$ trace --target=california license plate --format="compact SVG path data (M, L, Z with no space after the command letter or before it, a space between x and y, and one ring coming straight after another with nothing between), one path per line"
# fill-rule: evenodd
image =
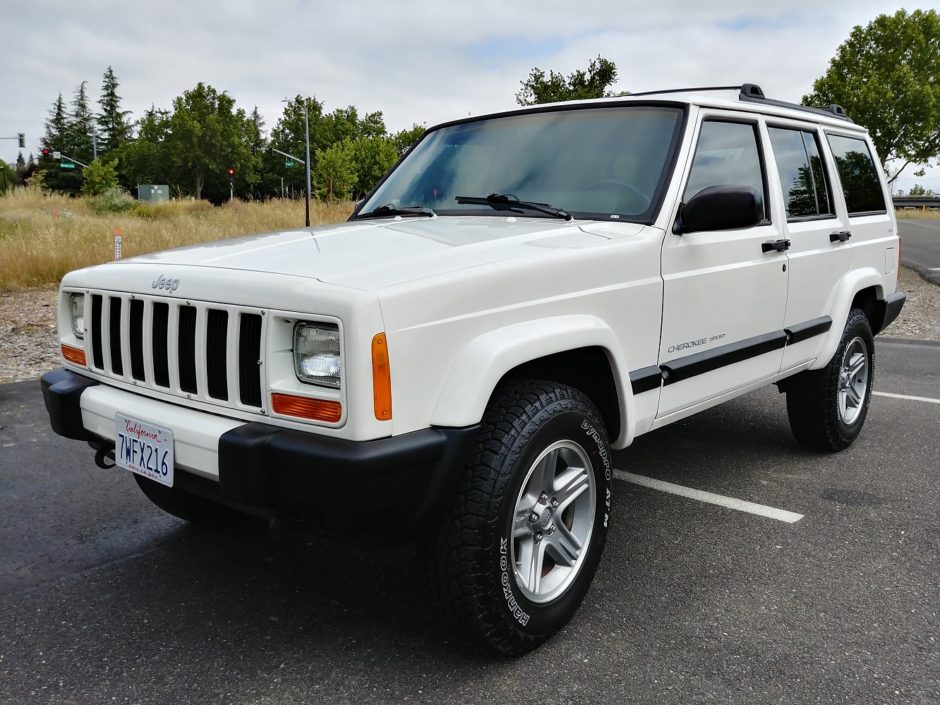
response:
M174 478L174 450L173 433L168 429L120 414L115 414L116 428L115 459L116 465L168 486L173 486Z

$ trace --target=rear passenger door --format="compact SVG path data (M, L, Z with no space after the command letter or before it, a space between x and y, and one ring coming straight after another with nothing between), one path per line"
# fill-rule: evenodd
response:
M763 196L765 219L755 227L732 230L665 234L662 255L662 272L664 283L663 321L659 362L666 370L658 418L678 412L692 413L696 406L778 373L785 343L783 324L787 292L786 251L764 246L784 239L782 231L772 221L768 203L768 189L759 121L712 113L701 122L682 197L684 203L710 186L750 186Z
M832 185L837 183L831 161L825 157L824 137L815 126L788 122L772 122L767 126L774 169L774 198L785 215L785 233L791 244L788 251L789 265L789 288L784 327L789 331L789 340L781 367L785 370L815 358L826 339L825 334L833 324L829 316L834 288L851 264L851 238L845 238L850 226L847 219L838 215Z

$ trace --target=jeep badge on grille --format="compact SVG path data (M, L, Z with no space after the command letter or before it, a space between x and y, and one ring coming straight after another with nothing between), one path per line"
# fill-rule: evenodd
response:
M163 289L171 292L175 292L179 286L180 282L179 278L168 278L161 275L160 277L152 282L152 289Z

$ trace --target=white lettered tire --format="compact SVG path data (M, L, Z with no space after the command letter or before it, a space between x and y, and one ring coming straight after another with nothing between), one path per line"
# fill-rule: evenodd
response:
M451 509L435 540L424 547L435 590L445 612L464 635L505 655L519 655L536 647L568 623L589 588L601 556L610 520L611 461L606 429L595 405L581 391L551 381L516 381L497 389L484 417L476 452L472 455Z

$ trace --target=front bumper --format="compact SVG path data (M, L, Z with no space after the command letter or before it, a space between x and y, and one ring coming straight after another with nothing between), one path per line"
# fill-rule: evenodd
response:
M246 511L280 513L301 517L316 529L341 538L381 544L403 543L416 539L446 509L475 438L477 428L430 428L404 435L368 441L350 441L259 423L245 423L158 401L106 386L61 368L41 377L43 395L53 430L63 437L88 441L98 447L114 446L114 414L118 411L173 429L177 460L176 487Z

